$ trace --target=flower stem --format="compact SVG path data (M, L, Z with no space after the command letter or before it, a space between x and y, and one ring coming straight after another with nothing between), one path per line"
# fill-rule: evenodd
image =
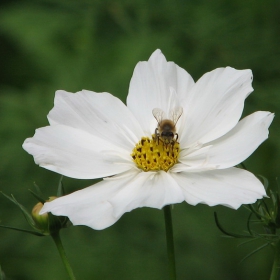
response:
M67 257L63 246L61 240L59 233L60 232L57 232L51 235L51 236L53 239L59 252L61 258L63 262L68 274L70 279L72 280L76 280L74 274Z
M171 211L171 207L172 206L168 205L163 208L164 212L165 224L166 234L167 250L169 266L169 270L170 280L176 280L176 272L175 257L174 248L173 235L172 220Z
M271 273L270 278L270 280L277 280L278 278L279 271L280 267L280 241L278 241L275 245L274 249L275 249L274 259Z

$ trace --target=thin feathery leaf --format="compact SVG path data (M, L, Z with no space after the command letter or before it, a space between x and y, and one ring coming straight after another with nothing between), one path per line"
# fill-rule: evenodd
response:
M241 162L240 165L241 165L243 169L248 170L243 162Z
M5 280L5 275L3 271L2 272L2 268L0 265L0 280Z
M247 228L250 235L253 235L251 230L250 227L251 218L253 213L251 212L249 215L247 222Z
M222 228L222 227L218 220L217 214L218 213L214 212L215 221L217 226L221 232L222 232L226 235L231 237L240 238L251 238L251 236L249 235L242 235L228 232Z
M248 244L248 243L253 242L257 240L261 240L260 239L259 237L252 237L251 239L247 240L244 241L238 244L237 247L238 247Z
M34 197L40 202L43 204L47 201L41 197L31 190L29 188L29 190Z
M38 232L29 230L21 229L9 226L1 225L0 226L2 228L4 228L13 230L22 232L32 234L38 236L43 236L45 235Z
M251 206L253 205L249 205L249 207L250 211L251 211L255 214L258 219L262 219L261 218L265 219L267 218L263 215L262 215L254 209L255 208Z
M243 258L242 259L239 263L240 264L248 258L258 252L263 249L269 245L270 245L269 243L265 243L265 244L261 246L254 250Z
M269 184L269 182L267 178L262 175L257 175L257 177L261 178L263 182L262 182L266 190L268 188Z
M12 202L17 205L17 204L12 197L11 197L7 195L1 191L2 195L3 195Z
M33 184L35 188L37 193L38 193L40 197L43 197L44 196L39 186L34 182Z
M265 208L268 215L270 213L269 210L269 208L266 203L264 199L262 199L261 202Z
M65 193L64 187L62 181L64 176L61 176L59 181L57 193L57 197L60 197L66 194Z
M11 195L12 199L10 200L14 202L12 203L14 203L19 207L27 222L33 227L35 226L35 223L32 218L28 210L22 205L17 201L13 195Z

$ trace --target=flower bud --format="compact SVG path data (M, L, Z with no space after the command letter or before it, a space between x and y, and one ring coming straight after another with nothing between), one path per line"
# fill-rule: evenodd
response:
M40 202L36 204L32 210L31 214L37 228L44 232L48 231L49 226L49 222L48 213L42 214L44 215L39 215L39 212L43 206L44 205Z
M61 228L65 226L66 217L58 217L54 216L50 213L45 213L41 215L39 213L43 207L43 203L40 202L36 204L32 210L31 214L33 219L35 223L36 228L40 230L43 234L52 234L52 233L60 230ZM51 197L45 202L49 202L57 198L58 197Z

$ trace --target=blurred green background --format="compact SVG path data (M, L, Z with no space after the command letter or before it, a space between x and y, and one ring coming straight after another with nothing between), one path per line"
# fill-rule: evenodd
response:
M48 125L46 115L52 107L55 90L62 89L73 92L83 89L110 92L125 101L131 76L136 63L141 60L147 60L155 49L160 48L168 59L183 67L196 79L211 69L228 65L240 69L251 68L254 74L254 93L246 100L244 116L259 109L275 112L276 116L270 130L270 138L245 162L249 171L266 176L272 183L279 174L280 126L279 116L280 106L280 1L244 0L225 1L221 0L199 0L193 1L150 0L98 1L50 0L23 1L5 0L0 5L0 170L0 189L7 194L13 193L18 200L31 210L36 201L29 192L35 182L41 187L46 196L55 195L59 175L38 167L21 146L25 138L32 136L36 128ZM102 231L95 231L86 227L73 227L62 231L63 242L77 279L89 280L93 279L116 280L168 279L163 212L155 209L141 208L126 214L113 226ZM222 238L214 222L213 212L217 211L222 222L230 231L239 232L246 228L247 211L243 208L236 211L221 206L212 208L204 205L192 206L183 203L174 207L173 216L178 279L218 280L267 279L272 265L272 250L267 248L241 263L242 258L263 243L257 242L238 247L242 240ZM52 240L47 237L41 238L0 228L0 264L8 279L23 280L33 280L68 279ZM28 228L22 215L12 203L0 195L0 219L2 224ZM92 181L65 178L64 183L67 193L88 186Z

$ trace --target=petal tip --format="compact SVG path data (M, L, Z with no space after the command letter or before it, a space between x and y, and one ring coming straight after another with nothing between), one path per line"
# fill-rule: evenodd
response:
M159 61L166 62L167 62L165 57L161 50L160 49L156 49L152 54L149 59L148 62L157 63L161 62Z

